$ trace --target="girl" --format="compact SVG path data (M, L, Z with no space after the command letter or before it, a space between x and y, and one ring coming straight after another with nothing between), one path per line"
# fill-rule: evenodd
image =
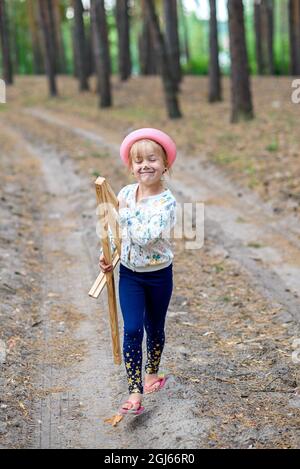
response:
M159 129L143 128L130 133L124 140L120 149L120 156L138 182L123 187L118 195L119 205L119 222L122 232L122 242L119 277L119 297L124 323L123 353L129 389L129 397L120 408L120 413L124 414L128 413L139 414L143 412L142 395L157 391L165 385L166 377L157 375L165 340L164 328L166 315L173 288L172 253L170 239L170 231L176 223L176 200L169 189L165 187L163 175L176 160L176 146L170 137ZM147 358L145 366L145 382L142 386L142 346L144 327L147 335ZM102 271L107 272L112 269L112 264L106 264L103 254L101 254L99 264ZM116 248L110 232L110 236L113 254Z

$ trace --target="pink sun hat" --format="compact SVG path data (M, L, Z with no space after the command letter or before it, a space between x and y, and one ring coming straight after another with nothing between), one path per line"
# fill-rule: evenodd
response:
M169 167L173 164L176 158L176 146L174 142L167 134L160 130L152 128L142 128L132 132L126 136L121 145L120 150L120 156L124 163L128 166L129 164L129 158L130 150L132 146L136 141L144 139L149 139L154 141L160 144L164 149L166 153Z

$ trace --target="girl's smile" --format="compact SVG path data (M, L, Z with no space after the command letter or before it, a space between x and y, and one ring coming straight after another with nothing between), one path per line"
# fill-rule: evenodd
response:
M145 156L139 155L133 160L132 165L133 174L139 182L142 182L148 185L147 181L151 181L151 185L157 185L160 181L162 175L164 171L164 165L163 158L159 155L153 154L155 153L151 153Z

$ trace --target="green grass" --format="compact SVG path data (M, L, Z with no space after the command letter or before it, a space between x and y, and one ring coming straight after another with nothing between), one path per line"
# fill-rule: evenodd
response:
M108 152L105 152L95 151L91 153L91 156L95 158L101 159L102 158L108 158L110 156Z
M220 297L219 299L224 302L228 302L227 303L231 301L231 298L227 296L222 296L224 297Z
M253 165L249 164L244 170L245 173L249 175L255 175L256 173L256 169Z
M225 143L230 143L235 141L236 140L236 136L234 134L226 132L218 137L218 141L220 144Z
M255 242L249 242L247 245L248 247L259 248L263 247L263 245L259 243Z
M208 57L204 56L197 58L198 59L193 58L186 64L182 65L183 72L186 74L195 75L208 75L208 71L209 63Z
M266 146L266 150L270 152L274 152L278 151L279 147L278 142L274 140L273 141L273 142Z
M234 155L230 155L226 153L218 153L214 155L213 159L217 164L224 165L229 164L239 159L238 158L238 157Z
M258 179L253 177L249 182L248 185L249 188L252 189L257 186L259 185L259 181Z
M216 273L218 273L224 271L224 266L221 264L216 264L215 266L214 264L214 269Z

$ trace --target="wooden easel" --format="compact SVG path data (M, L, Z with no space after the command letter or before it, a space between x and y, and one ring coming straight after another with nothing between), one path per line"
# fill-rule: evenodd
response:
M118 200L106 179L102 177L98 177L95 183L97 203L99 210L99 215L101 234L101 241L103 250L103 254L106 262L113 265L112 271L106 273L100 272L89 292L89 296L93 298L98 298L105 285L107 286L109 311L114 363L120 365L122 361L121 356L119 334L117 305L114 278L114 269L118 263L121 255L121 241L119 237L119 225L114 211L112 205L118 213ZM110 243L108 235L108 225L118 228L113 233L114 242L116 246L116 251L113 258L111 254Z

